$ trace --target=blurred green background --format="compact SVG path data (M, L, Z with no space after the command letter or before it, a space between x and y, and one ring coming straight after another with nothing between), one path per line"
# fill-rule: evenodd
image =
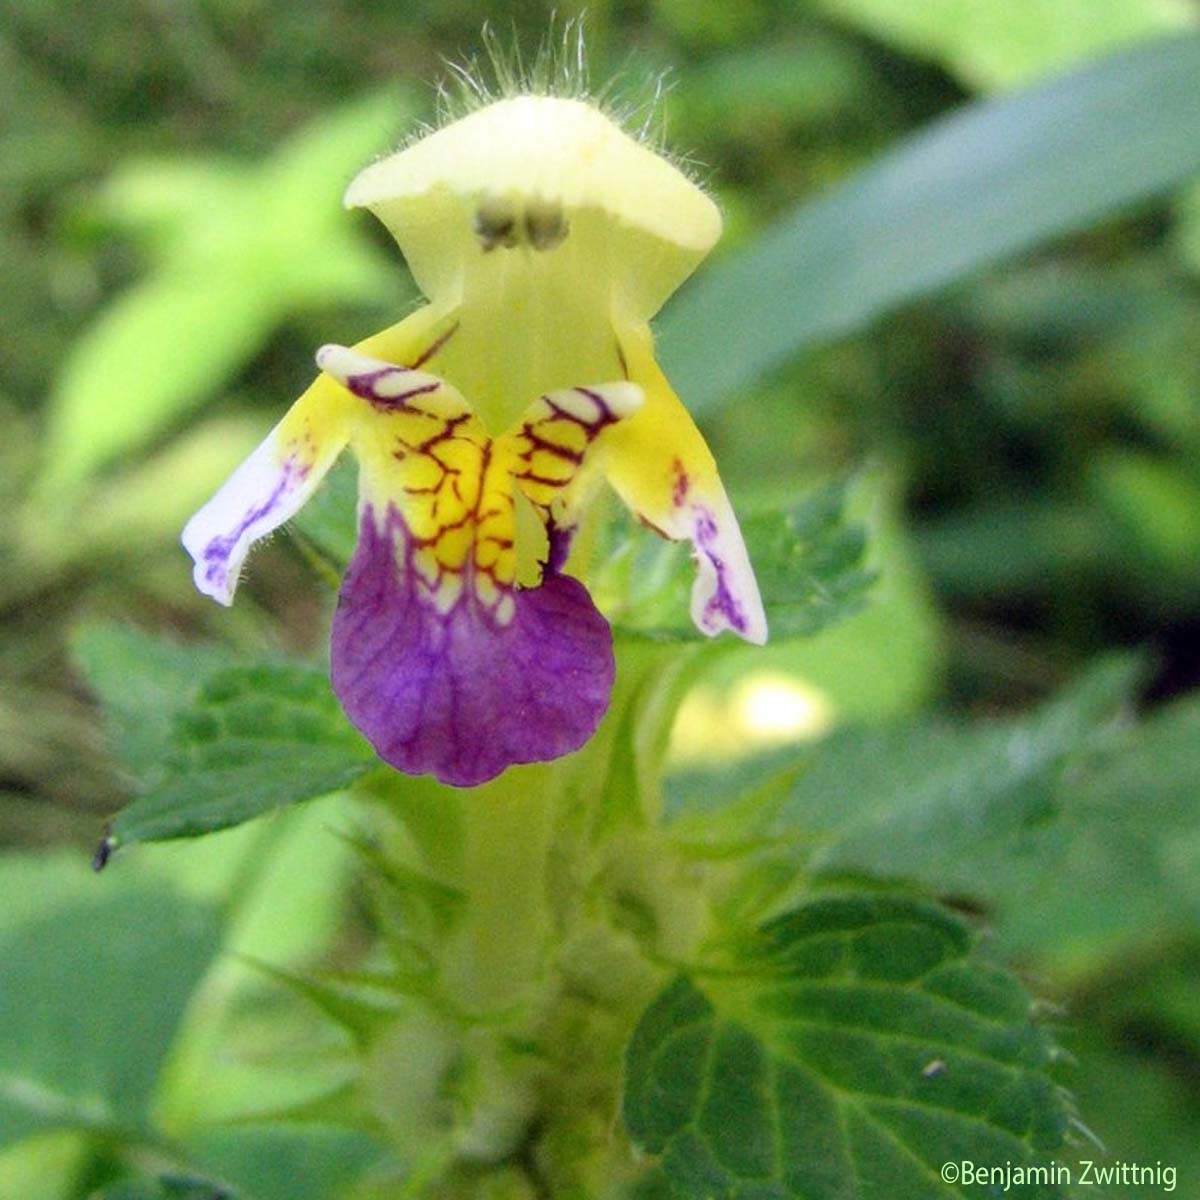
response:
M1200 119L1194 0L741 0L592 0L585 21L592 79L640 98L663 76L665 134L720 199L728 229L716 256L663 317L663 361L701 418L734 499L746 510L848 477L852 512L866 524L879 581L865 611L811 641L735 657L685 712L678 753L693 758L716 722L749 739L945 712L979 717L1026 708L1106 651L1137 647L1145 655L1144 712L1170 704L1184 730L1147 761L1181 816L1146 867L1104 847L1143 889L1130 919L1111 936L1052 922L1017 960L1038 990L1064 1004L1060 1037L1082 1064L1072 1079L1086 1124L1121 1158L1178 1164L1181 1195L1200 1195L1200 827L1193 793L1200 775L1195 708L1177 708L1200 683ZM304 386L319 343L356 341L414 305L416 292L381 226L340 209L340 192L356 168L434 115L435 82L479 50L483 22L533 47L552 22L549 4L484 5L477 0L292 4L276 0L120 0L84 7L0 0L0 420L0 844L83 859L129 787L108 756L96 706L71 662L74 630L102 617L248 651L320 652L329 598L286 536L260 551L236 609L224 612L194 593L177 531ZM1090 125L1047 80L1115 51L1137 67L1092 100ZM999 115L924 149L909 136L970 104ZM221 855L186 847L161 861L171 873L211 870ZM773 713L729 685L747 674L776 688ZM257 946L299 955L305 917ZM992 196L986 172L1005 165L1030 188ZM1160 867L1185 890L1190 909L1152 886ZM1134 775L1128 804L1159 820ZM744 312L747 271L764 281ZM19 884L7 875L2 906L12 911ZM857 174L889 154L892 174Z

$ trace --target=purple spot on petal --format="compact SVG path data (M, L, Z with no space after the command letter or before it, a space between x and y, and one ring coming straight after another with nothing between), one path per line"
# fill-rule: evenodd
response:
M561 527L552 522L547 525L547 531L549 542L546 570L547 574L558 574L565 565L569 555L575 529Z
M716 553L715 545L718 535L718 526L712 514L706 509L698 506L694 510L696 515L695 540L696 550L707 558L716 573L716 589L704 607L703 619L706 626L715 624L714 618L722 615L729 626L741 634L745 634L748 623L742 608L729 585L728 576L728 567L723 558Z
M476 597L469 578L449 613L439 613L411 564L412 542L401 517L390 508L381 530L370 507L362 515L358 549L342 585L332 631L332 683L343 708L385 761L407 774L430 773L447 783L466 787L487 781L512 764L551 760L578 748L592 735L607 707L614 675L611 632L581 583L548 568L541 587L511 592L515 607L511 621L500 624Z

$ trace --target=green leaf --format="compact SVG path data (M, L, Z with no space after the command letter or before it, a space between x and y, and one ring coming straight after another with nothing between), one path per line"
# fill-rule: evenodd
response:
M78 1127L136 1138L148 1136L148 1112L162 1066L187 1003L217 950L219 929L215 910L184 900L164 886L124 880L119 874L107 887L92 881L93 894L85 897L59 865L19 859L0 861L0 893L29 885L35 871L40 912L0 930L0 959L4 964L4 984L0 991L0 1145L41 1131Z
M808 869L819 874L902 878L984 903L998 938L1012 951L1040 954L1063 977L1094 969L1120 946L1146 945L1193 929L1200 918L1200 890L1194 885L1200 824L1195 805L1195 781L1200 771L1200 696L1165 707L1137 726L1115 719L1126 705L1133 678L1118 660L1089 674L1079 685L1026 718L962 728L923 726L876 735L852 734L833 742L794 783L775 829L815 834L800 852Z
M115 470L90 488L82 508L55 513L33 504L22 513L24 541L51 559L61 573L77 562L91 564L118 554L126 559L149 549L152 555L174 547L187 520L207 501L262 438L263 422L249 415L229 415L200 419L154 453L134 461L127 469Z
M940 1180L940 1165L951 1160L1032 1165L1047 1161L1062 1144L1072 1117L1070 1103L1046 1073L1057 1053L1048 1035L1030 1022L1030 1001L1013 978L981 958L967 927L942 909L900 896L828 895L812 899L764 928L760 940L711 973L683 974L645 1012L628 1047L623 1112L630 1134L640 1147L657 1158L677 1197L713 1200L736 1197L880 1200L931 1200L960 1192ZM1063 1195L1058 1188L1029 1186L1023 1194L1043 1198Z
M676 837L702 855L759 843L789 856L793 866L818 877L901 880L986 906L996 936L1009 950L1042 955L1063 976L1096 968L1119 945L1147 944L1193 929L1200 918L1200 889L1195 882L1200 853L1200 820L1195 808L1195 781L1200 775L1200 694L1177 701L1134 724L1131 698L1140 673L1134 659L1104 661L1052 700L1023 717L967 723L927 719L882 729L848 729L807 750L784 752L729 769L720 778L695 772L667 782L667 807Z
M365 1135L344 1128L314 1124L269 1125L214 1131L204 1135L191 1147L204 1168L237 1187L239 1200L327 1200L342 1193L349 1183L357 1179L381 1156L378 1144Z
M808 346L848 334L887 311L1053 238L1081 230L1187 181L1200 167L1200 35L1152 42L1013 96L970 106L935 123L822 197L805 203L743 253L705 273L669 308L661 327L667 371L693 411L713 408Z
M862 527L846 525L843 512L844 489L828 486L788 510L752 515L743 525L768 617L772 638L810 637L858 610L864 602L874 574L862 568L867 543Z
M741 519L741 527L760 588L773 642L794 637L810 637L860 609L874 575L862 567L867 542L861 527L846 524L844 513L845 488L836 484L817 490L790 508L752 514ZM625 525L620 541L588 583L618 628L630 632L651 632L657 637L701 639L687 613L695 568L685 546L661 542Z
M224 1185L191 1176L175 1175L165 1175L154 1179L125 1179L109 1185L90 1195L87 1200L250 1200L245 1197L240 1197Z
M970 723L928 719L879 728L851 728L836 733L818 746L776 754L731 770L723 788L706 787L703 775L684 776L668 785L667 806L678 836L698 847L757 840L793 846L794 859L806 872L827 876L858 875L917 883L939 892L1007 906L1022 897L1036 874L1047 874L1060 847L1066 815L1055 786L1085 754L1117 742L1124 732L1118 718L1129 704L1141 668L1132 657L1104 661L1057 697L1024 717Z
M800 122L812 126L834 121L861 102L862 92L870 86L864 58L844 40L811 27L798 36L759 44L737 46L711 60L690 64L671 97L671 127L683 129L685 137L712 137L715 131L726 138L762 139L764 130L786 129L789 123Z
M341 790L377 764L373 750L347 722L333 696L324 670L281 665L230 669L216 674L201 687L196 702L178 714L171 733L172 748L158 783L123 810L113 822L108 849L127 843L196 836L246 821L278 807Z
M1043 496L1015 497L973 504L921 524L916 534L925 566L941 589L970 594L1039 593L1051 580L1063 587L1074 587L1082 572L1108 570L1117 552L1112 531L1095 506Z
M152 1178L130 1178L110 1185L90 1196L88 1200L330 1200L359 1178L380 1155L380 1148L366 1135L332 1126L309 1123L290 1125L261 1125L207 1132L190 1146L198 1165L194 1171L165 1174Z
M1119 947L1157 946L1170 936L1193 936L1200 919L1200 889L1196 882L1200 850L1200 816L1196 803L1196 781L1200 776L1200 694L1194 693L1157 711L1119 741L1081 763L1060 778L1055 797L1065 814L1043 860L1030 862L1026 886L1007 908L1000 932L1012 947L1041 952L1062 973L1095 969L1099 962L1111 962Z
M740 655L741 668L779 671L795 677L814 690L842 721L893 719L923 710L939 689L943 657L942 620L910 542L899 480L891 470L868 470L854 477L846 498L848 519L861 523L868 533L868 567L877 577L860 612L826 628L815 638L784 642Z
M215 645L187 644L147 634L132 627L110 622L94 622L77 627L72 638L73 656L89 686L101 700L114 753L133 778L146 787L164 770L164 759L170 744L172 723L177 713L193 699L206 678L231 663L229 653Z
M1127 44L1194 26L1197 15L1187 0L1085 0L1024 0L1019 6L996 5L970 0L926 0L919 4L898 4L893 0L820 0L822 6L834 15L901 48L944 63L968 84L984 88L1001 87L1024 81Z
M1131 543L1152 577L1186 582L1191 593L1200 575L1200 484L1192 471L1165 457L1138 450L1114 447L1096 454L1086 468L1089 490Z
M248 270L175 271L159 273L118 298L77 342L51 396L42 492L69 491L116 457L142 445L178 415L228 383L234 373L264 340L278 316L271 280Z
M34 1136L0 1151L0 1176L12 1196L25 1200L79 1200L79 1176L86 1167L90 1156L87 1135L75 1131L66 1130Z
M1060 695L1025 717L969 724L930 720L890 729L849 731L835 736L815 754L794 783L772 826L775 834L819 839L806 860L806 869L825 874L850 872L916 881L940 891L990 900L1005 895L1016 877L1024 879L1031 855L1046 865L1047 833L1060 812L1052 786L1071 761L1117 735L1117 718L1129 704L1142 669L1136 659L1120 658L1103 662Z
M98 190L83 219L149 237L152 249L158 239L161 251L182 234L184 224L204 219L204 214L235 203L245 181L246 167L214 157L197 158L176 157L164 159L130 158L116 165L111 175Z

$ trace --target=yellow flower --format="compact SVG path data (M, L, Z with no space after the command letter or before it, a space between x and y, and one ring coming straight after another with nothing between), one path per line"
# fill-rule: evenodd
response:
M611 633L581 584L564 571L571 536L590 497L606 481L642 522L666 538L691 541L698 571L692 599L692 619L706 635L729 629L757 644L767 638L763 608L741 536L706 443L655 362L649 320L716 242L722 224L714 203L672 163L631 137L592 103L576 99L521 94L489 104L365 169L350 185L345 203L370 208L393 233L428 304L352 349L326 345L317 355L322 372L273 432L183 531L199 589L228 605L247 549L298 510L348 443L360 463L360 543L341 589L332 635L332 682L346 713L394 767L463 785L481 782L513 763L548 760L575 749L590 736L607 706L613 672Z

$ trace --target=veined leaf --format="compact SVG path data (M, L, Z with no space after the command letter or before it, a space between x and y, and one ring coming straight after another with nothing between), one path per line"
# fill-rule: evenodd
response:
M1128 704L1141 671L1136 659L1120 658L1104 662L1032 714L1010 720L956 724L934 721L892 729L851 731L834 737L799 775L777 817L774 829L826 834L806 862L809 870L826 873L859 872L917 880L941 891L992 899L1015 871L1025 871L1029 854L1045 853L1045 835L1061 811L1053 796L1053 786L1068 762L1104 745L1106 729L1112 736L1116 718Z
M1054 238L1085 228L1189 180L1200 168L1200 35L1154 41L1009 97L968 106L921 131L825 195L804 204L733 259L704 273L664 314L662 348L668 373L693 411L714 407L811 344L844 336L898 306Z
M158 783L117 815L106 843L108 852L125 843L195 836L241 823L280 806L320 796L348 786L377 763L374 752L345 719L332 694L324 670L282 665L232 669L216 674L203 685L194 704L181 711L173 724L170 753Z
M1052 956L1060 973L1088 970L1099 962L1112 962L1117 946L1157 944L1172 933L1193 934L1200 919L1200 816L1196 802L1196 782L1200 775L1200 696L1194 693L1156 711L1116 744L1082 763L1059 781L1055 798L1065 814L1043 859L1028 862L1021 893L1007 907L999 932L1011 946Z
M874 895L818 896L764 928L761 941L712 974L681 975L643 1015L627 1051L624 1118L634 1142L656 1158L676 1197L710 1200L752 1196L767 1200L940 1200L949 1194L974 1194L944 1183L938 1171L946 1161L1033 1165L1046 1162L1062 1144L1072 1116L1070 1103L1046 1072L1057 1054L1049 1037L1029 1020L1030 1001L1013 978L979 957L971 931L944 910L906 898ZM1050 1185L1023 1189L1042 1200L1064 1194Z
M742 786L727 778L729 800L769 795L772 802L757 807L757 820L741 811L735 823L714 806L701 774L683 777L668 788L668 808L682 837L718 841L726 837L794 840L806 870L823 874L858 873L919 883L937 890L987 900L1004 891L1014 872L1027 872L1031 854L1043 865L1054 823L1062 816L1050 786L1073 758L1105 745L1141 671L1136 659L1117 658L1100 663L1081 680L1031 714L1013 719L956 723L932 719L886 727L842 730L817 746L779 753L741 767Z
M137 782L147 786L161 772L170 742L171 726L175 715L193 699L197 690L208 676L231 663L229 654L217 645L186 644L154 636L122 624L97 622L76 628L72 640L73 655L87 682L101 700L115 756Z
M1064 976L1111 958L1114 944L1135 944L1194 927L1200 911L1195 865L1200 861L1200 822L1195 803L1195 781L1200 771L1200 697L1183 698L1135 723L1131 702L1139 667L1133 659L1103 661L1064 692L1024 717L975 722L920 721L887 728L846 730L807 750L778 753L726 771L718 783L698 771L667 783L668 808L677 836L701 854L758 841L811 875L832 879L852 877L898 880L986 905L994 933L1006 947L1053 957L1056 970Z

